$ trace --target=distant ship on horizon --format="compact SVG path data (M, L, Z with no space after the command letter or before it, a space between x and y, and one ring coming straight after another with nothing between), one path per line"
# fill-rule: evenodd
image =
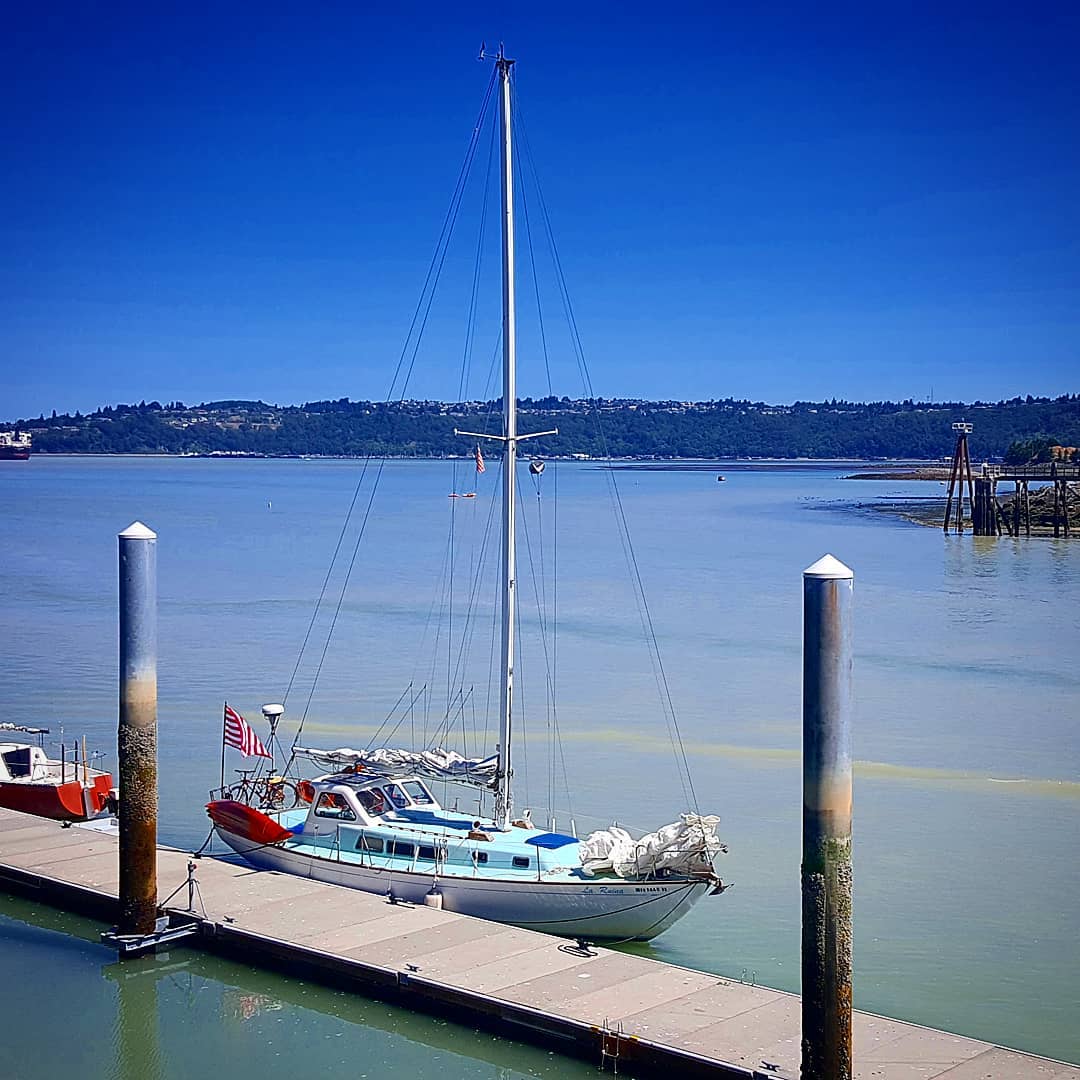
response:
M0 431L0 460L28 460L31 452L31 434L15 430L9 431Z

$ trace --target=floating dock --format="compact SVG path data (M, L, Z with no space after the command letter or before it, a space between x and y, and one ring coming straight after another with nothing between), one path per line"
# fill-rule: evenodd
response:
M798 1079L800 1056L800 997L599 947L583 951L567 940L436 909L391 902L385 897L208 857L196 863L197 891L189 909L189 853L161 846L158 851L159 896L175 895L163 905L172 926L192 925L195 932L185 943L251 963L389 998L415 1009L444 1014L521 1039L541 1042L631 1076L656 1075ZM111 922L118 912L118 845L114 834L51 822L0 809L0 888ZM854 1076L866 1080L1066 1080L1080 1080L1079 1067L867 1013L854 1013Z

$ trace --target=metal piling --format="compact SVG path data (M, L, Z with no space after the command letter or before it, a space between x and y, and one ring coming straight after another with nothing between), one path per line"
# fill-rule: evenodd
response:
M119 934L144 935L154 932L157 913L157 673L157 627L156 534L138 521L119 534L119 717L118 726L119 818Z
M853 571L828 554L804 571L803 745L802 970L802 1080L850 1080L852 1068L852 874L851 851L852 794L851 720L853 711L852 672Z

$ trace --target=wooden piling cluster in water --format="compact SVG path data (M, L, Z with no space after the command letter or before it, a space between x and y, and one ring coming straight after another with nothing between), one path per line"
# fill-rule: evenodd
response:
M974 535L981 536L1002 535L1002 518L996 492L996 480L984 476L974 480L974 497L972 505L972 526Z
M1047 465L995 466L984 465L980 477L973 478L967 437L973 430L973 424L963 421L951 425L957 437L951 464L943 526L944 533L949 533L951 524L958 534L964 531L964 484L968 487L973 534L977 536L1001 536L1004 532L1013 537L1020 537L1022 513L1025 537L1031 536L1031 503L1028 485L1030 481L1046 481L1052 485L1053 497L1052 521L1054 537L1071 537L1071 526L1068 501L1070 481L1080 481L1080 464L1067 464L1055 460ZM1010 514L1003 511L997 495L997 484L1002 480L1015 482L1015 493Z
M1055 537L1070 537L1072 533L1069 505L1069 484L1080 481L1080 465L1055 461L1044 465L984 465L978 478L972 475L968 439L973 426L965 422L953 425L957 438L951 464L943 527L945 533L953 529L958 533L964 532L964 486L968 488L973 534L977 536L999 536L1006 534L1012 537L1031 536L1032 512L1029 484L1034 481L1051 485L1053 503L1050 517ZM1003 508L998 496L998 483L1014 482L1015 487L1011 505Z
M1050 522L1055 537L1071 537L1075 528L1069 508L1070 484L1080 481L1080 466L1054 462L1047 465L1008 466L1000 465L984 466L981 476L975 479L972 521L974 534L982 536L1004 535L1030 537L1033 523L1032 499L1029 486L1032 482L1049 484L1052 500L1039 500L1043 506L1050 501ZM1003 506L997 492L999 482L1012 482L1014 486L1013 498Z

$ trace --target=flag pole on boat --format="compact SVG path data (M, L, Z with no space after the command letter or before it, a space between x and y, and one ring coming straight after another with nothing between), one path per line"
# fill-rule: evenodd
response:
M224 797L225 779L226 743L226 727L228 708L227 699L223 704L221 747L220 780L220 787L222 791L222 797Z

